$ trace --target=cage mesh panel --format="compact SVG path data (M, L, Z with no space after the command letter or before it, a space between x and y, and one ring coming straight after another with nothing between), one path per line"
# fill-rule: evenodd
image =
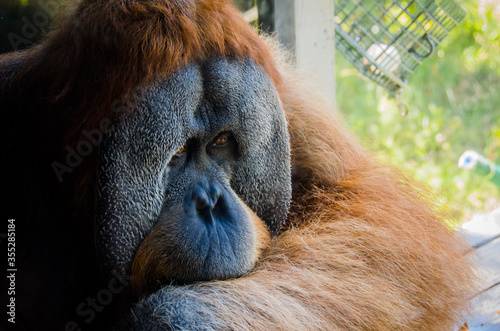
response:
M337 50L342 54L363 74L392 92L406 85L406 77L427 57L432 54L435 48L465 16L465 10L453 0L409 0L405 1L383 0L335 0L335 13L336 43Z

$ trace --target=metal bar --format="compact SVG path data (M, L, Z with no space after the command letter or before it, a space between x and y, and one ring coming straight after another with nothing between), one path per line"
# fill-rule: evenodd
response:
M410 56L411 57L420 64L422 63L421 59L416 56L408 51L409 50L404 49L404 53ZM375 0L376 3L386 15L388 18L387 12L389 8L387 8L376 1ZM418 40L419 39L410 34L405 35L408 36L413 39L416 44ZM392 23L385 29L384 29L388 34L389 36L393 35L388 31ZM398 21L397 24L401 30L406 30ZM398 40L396 39L392 38L394 42ZM421 28L425 31L425 30L422 26ZM391 21L394 22L394 20Z
M398 38L393 38L391 33L387 30L394 22L394 18L387 29L376 22L372 22L375 24L384 31L385 31L385 35L391 39L391 43L387 45L390 46L394 45L399 52L401 52L400 56L404 55L413 59L418 65L422 63L421 58L414 54L410 52L402 46L396 42ZM365 36L367 36L370 41L371 39L371 44L379 44L379 40L376 40L369 31L368 31L360 24L357 25L358 30L361 30ZM416 65L413 68L407 65L407 64L402 57L399 62L398 66L402 66L408 73L412 73ZM397 60L393 55L387 54L385 49L382 52L375 60L379 59L383 55L388 56L392 60ZM397 23L401 31L400 36L404 34L404 28L398 21ZM363 7L358 7L365 15L368 14ZM379 7L385 14L387 11L385 7L381 8ZM379 69L379 64L376 62L372 63ZM419 41L412 36L411 36L415 42Z
M459 3L454 2L446 3L442 6L439 2L440 1L436 1L436 2L440 8L441 7L447 16L447 17L452 19L454 22L456 27L460 22L455 19L454 15L453 15L448 11L445 8L445 6L450 8L453 7L454 7L460 11L462 11L463 15L461 15L462 20L465 15L466 11ZM450 5L448 6L447 6L446 5Z
M401 87L406 87L407 85L408 84L388 70L382 67L378 67L376 63L375 64L369 55L365 52L366 51L346 33L342 29L339 25L335 23L335 27L336 33L340 34L349 44L349 45L355 49L362 55L366 58L374 65L378 68L390 79L396 84L400 86Z
M431 20L441 26L441 28L449 33L450 31L445 28L429 11L426 5L425 8L419 0L415 0L425 11L427 13L426 17L430 18ZM434 4L434 2L432 2L428 4L430 5Z
M339 44L339 49L348 57L350 62L367 77L389 89L395 89L406 86L405 77L411 73L435 48L465 16L465 10L453 0L407 0L404 5L396 0L335 0L338 24L334 24L337 35L336 39Z

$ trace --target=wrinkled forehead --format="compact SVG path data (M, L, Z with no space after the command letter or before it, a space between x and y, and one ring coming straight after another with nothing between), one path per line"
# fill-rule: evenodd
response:
M148 131L159 130L171 138L186 139L194 136L207 135L226 130L236 130L248 133L250 129L258 129L263 126L275 125L275 117L282 117L282 111L279 97L274 85L263 69L249 60L233 60L218 58L213 58L201 64L192 64L174 74L167 79L143 90L138 97L136 106L139 111L135 112L135 125L144 126Z

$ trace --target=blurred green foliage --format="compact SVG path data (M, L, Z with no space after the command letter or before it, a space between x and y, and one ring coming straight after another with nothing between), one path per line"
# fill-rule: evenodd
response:
M487 211L500 206L500 190L485 179L470 171L458 168L458 159L465 150L474 150L499 163L500 159L500 24L492 6L478 10L478 0L465 0L461 2L468 11L466 18L443 42L432 56L425 60L408 79L409 84L402 94L402 100L408 111L407 117L401 115L404 110L395 100L390 98L385 90L367 79L360 78L356 71L339 53L336 57L337 105L344 115L347 123L360 138L363 145L375 152L380 158L402 168L431 187L451 209L454 221L458 224L468 219L476 212Z

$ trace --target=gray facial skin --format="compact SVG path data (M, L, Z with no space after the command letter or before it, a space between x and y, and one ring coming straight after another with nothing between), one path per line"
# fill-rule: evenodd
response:
M157 222L168 222L168 237L163 249L170 250L180 264L189 269L189 275L183 274L183 280L192 281L237 276L249 270L249 253L253 244L240 200L250 207L266 224L272 234L277 234L286 217L291 198L290 149L286 122L276 89L263 69L248 60L233 60L214 58L200 64L192 64L140 93L131 112L125 115L120 123L112 128L102 147L99 167L96 242L101 263L106 272L127 273L136 250ZM222 133L228 136L228 142L221 147L215 143ZM184 153L176 153L184 146Z

